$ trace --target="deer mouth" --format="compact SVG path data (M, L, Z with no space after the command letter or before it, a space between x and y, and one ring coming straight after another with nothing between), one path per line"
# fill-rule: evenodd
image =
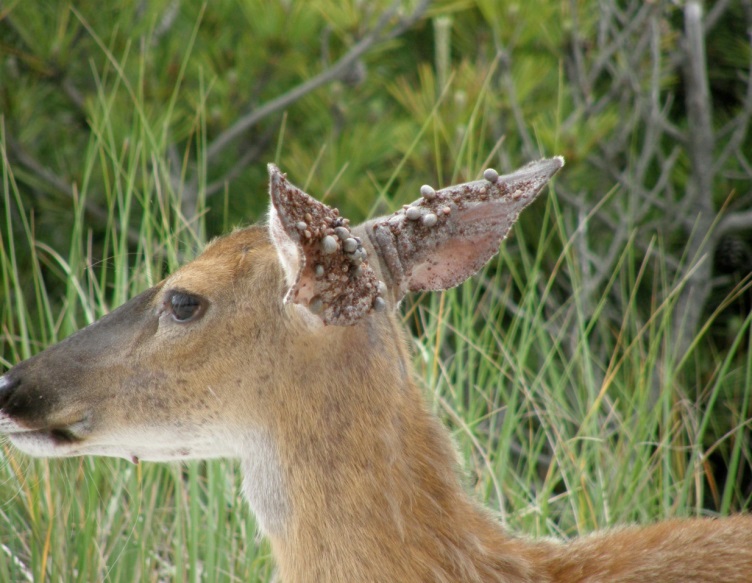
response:
M91 424L88 416L70 424L48 426L28 426L22 421L4 411L0 410L0 436L4 435L12 444L22 451L30 455L40 457L64 457L77 455L77 451L85 440L90 431Z
M38 457L66 457L75 455L79 445L90 431L91 424L87 418L82 418L72 423L60 423L50 424L45 419L46 415L28 414L35 411L30 403L37 399L26 396L20 400L16 399L22 384L19 377L11 373L0 376L0 437L4 437L17 448L26 454Z
M76 455L76 451L92 430L91 415L87 413L77 415L71 420L62 420L53 410L43 407L39 410L34 410L37 400L44 405L46 400L41 395L34 392L22 392L22 382L16 375L8 374L0 376L0 435L4 435L20 450L31 455L56 457ZM51 414L59 418L56 420L49 419Z

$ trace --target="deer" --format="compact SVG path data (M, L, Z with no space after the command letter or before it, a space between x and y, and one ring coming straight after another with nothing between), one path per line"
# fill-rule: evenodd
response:
M452 437L429 407L412 367L408 339L397 309L407 293L450 289L470 277L495 255L522 210L530 204L565 163L562 157L537 160L505 176L487 168L482 179L437 190L424 184L419 199L394 213L356 226L291 183L275 165L269 165L271 203L267 223L243 228L210 242L197 258L94 323L0 375L0 430L17 449L32 456L58 457L93 455L157 462L225 457L240 460L244 495L272 549L279 582L503 582L507 583L642 582L739 582L752 580L752 518L741 515L719 519L673 519L646 526L625 526L565 541L529 538L511 533L465 491Z

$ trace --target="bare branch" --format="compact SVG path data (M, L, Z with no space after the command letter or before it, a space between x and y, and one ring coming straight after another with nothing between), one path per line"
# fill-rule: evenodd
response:
M615 53L623 49L627 44L628 37L636 31L645 26L645 21L650 15L653 10L657 10L657 5L654 6L649 3L644 3L637 14L631 18L626 28L620 31L614 40L606 47L604 47L599 51L597 59L590 70L588 82L592 85L605 67L610 64Z
M585 71L585 59L584 55L583 42L579 35L580 25L579 27L577 3L575 0L570 0L570 12L572 20L572 48L574 69L576 78L581 80L580 86L577 88L581 91L573 92L573 96L580 96L584 97L584 103L581 105L587 105L591 98L591 85L588 79L588 76Z
M271 138L271 132L267 131L263 136L255 142L253 146L247 149L240 158L225 175L207 185L205 195L207 199L219 192L230 182L239 176L243 170L259 158L268 144Z
M688 152L691 164L691 178L688 184L687 197L689 204L687 216L694 216L696 220L695 228L690 232L687 244L687 280L677 302L675 326L676 350L675 355L680 359L689 347L698 328L703 309L711 290L712 256L717 235L709 236L714 219L714 212L712 199L714 135L712 125L712 108L708 84L702 7L699 0L688 0L684 10L685 24L685 35L684 42L686 81L686 96L688 120ZM701 254L707 254L702 261Z
M69 78L66 77L62 80L61 87L64 93L83 115L86 113L85 98Z
M713 163L714 137L712 125L712 109L710 93L708 85L705 51L705 41L702 22L702 8L699 0L688 0L685 9L685 59L687 103L689 128L688 152L692 166L693 179L690 184L689 194L692 205L696 211L709 215L713 212L712 201Z
M500 79L511 108L515 122L517 131L522 141L526 157L537 157L538 153L535 141L530 134L523 112L518 99L515 82L511 74L511 55L509 51L501 45L501 41L497 39L497 47L499 63L499 69Z
M731 0L716 0L712 4L712 8L709 10L705 19L704 28L704 33L707 35L715 26L726 11L731 3Z
M421 0L413 13L397 22L391 30L385 30L388 24L401 4L401 0L397 0L381 17L373 29L358 42L342 57L330 67L312 78L242 117L229 128L220 134L207 149L207 160L212 160L218 155L236 138L266 117L287 107L323 85L346 76L359 59L376 44L395 37L402 33L419 20L427 8L430 0Z
M715 163L714 170L716 172L720 171L732 154L740 147L746 136L749 129L750 121L752 114L752 59L751 57L747 72L747 84L745 97L740 111L720 132L721 136L730 131L731 135L722 151L718 156ZM752 9L749 5L750 3L746 2L748 27L752 27ZM750 41L752 44L752 28L748 28L750 37Z
M752 210L747 211L742 211L728 214L721 219L715 231L717 236L720 237L729 233L734 232L752 229Z
M153 33L152 42L156 43L167 33L171 30L177 19L181 6L181 0L171 0L164 10L162 16Z
M62 178L47 168L38 161L13 138L6 133L6 140L8 147L8 153L13 156L16 160L44 182L55 190L71 199L75 199L74 191L70 184ZM85 212L98 222L106 224L108 220L108 212L93 203L91 198L87 198L84 203L84 208ZM137 231L129 229L126 234L129 242L136 243L140 240Z

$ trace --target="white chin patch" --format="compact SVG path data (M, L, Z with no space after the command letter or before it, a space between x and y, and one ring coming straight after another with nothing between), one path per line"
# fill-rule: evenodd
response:
M4 424L3 416L0 413L0 432L9 433L8 437L10 441L16 448L29 455L36 457L68 457L78 455L76 451L76 444L62 443L52 437L48 432L38 431L18 431L11 427ZM15 422L5 417L4 419L17 426Z
M1 411L0 412L0 433L5 434L9 433L13 433L23 431L23 428L15 421L10 417ZM0 381L4 380L0 376Z
M223 457L234 457L234 452L215 440L182 438L169 432L143 428L101 436L97 435L67 442L56 437L48 431L28 430L8 416L0 412L0 434L5 434L12 444L23 453L36 457L67 457L88 455L123 458L134 461L138 460L159 462L182 461Z

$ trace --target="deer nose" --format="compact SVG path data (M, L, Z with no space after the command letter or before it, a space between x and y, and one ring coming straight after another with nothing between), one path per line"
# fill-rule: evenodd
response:
M0 377L0 410L4 407L10 399L13 393L18 386L20 381L11 377L8 373Z

